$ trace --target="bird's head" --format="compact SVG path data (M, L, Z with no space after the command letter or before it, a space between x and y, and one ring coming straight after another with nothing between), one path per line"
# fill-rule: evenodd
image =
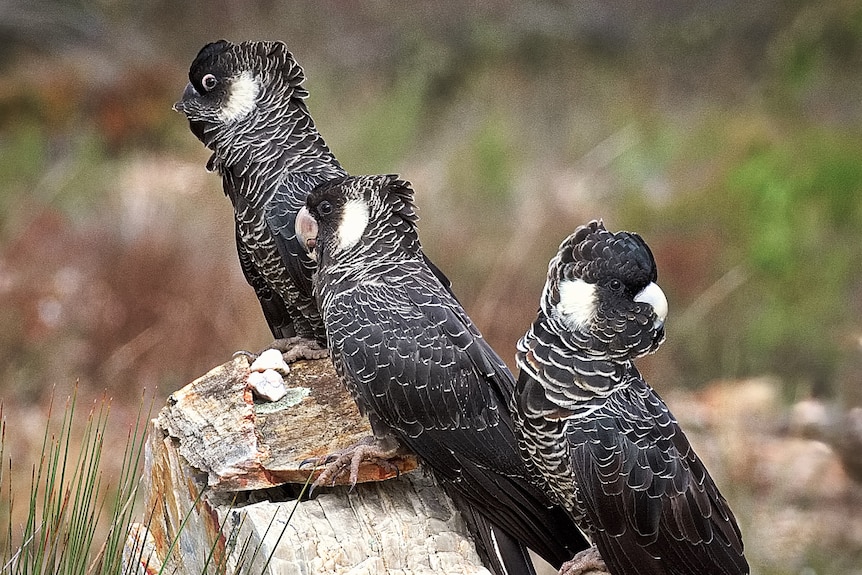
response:
M367 255L404 253L415 254L420 250L415 223L418 218L413 200L413 192L408 181L398 180L396 175L375 175L371 176L350 176L329 181L316 188L307 198L306 205L298 214L295 223L297 237L318 261L343 261L361 254Z
M173 108L187 117L192 133L208 147L212 147L215 140L250 124L249 119L272 113L285 113L291 98L304 99L308 93L302 86L305 74L282 42L245 42L236 44L220 39L203 47L191 64L188 83L179 102Z
M593 221L580 227L560 245L559 251L549 264L548 279L542 296L542 310L545 315L556 320L567 330L574 333L576 341L589 341L590 352L611 354L616 357L637 357L654 351L664 340L664 323L668 310L668 302L663 292L656 283L657 277L656 263L648 246L638 234L622 231L611 234L600 221Z

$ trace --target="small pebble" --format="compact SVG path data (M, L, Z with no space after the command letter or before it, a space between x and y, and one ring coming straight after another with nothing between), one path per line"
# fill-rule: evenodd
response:
M289 374L289 366L284 360L282 353L276 349L267 349L260 354L250 366L251 372L263 372L267 370L274 370L284 375Z
M267 369L263 371L253 371L249 374L247 382L249 386L258 397L271 401L278 401L286 395L287 391L283 377L280 373L273 369Z

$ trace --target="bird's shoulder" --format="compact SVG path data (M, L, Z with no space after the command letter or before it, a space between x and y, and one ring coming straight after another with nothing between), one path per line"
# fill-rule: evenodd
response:
M368 267L359 274L329 270L325 273L337 276L330 279L324 304L329 324L336 337L342 332L345 336L361 331L376 334L401 348L414 348L422 350L454 348L461 351L481 337L464 310L448 291L427 268L412 261L407 261L378 270Z

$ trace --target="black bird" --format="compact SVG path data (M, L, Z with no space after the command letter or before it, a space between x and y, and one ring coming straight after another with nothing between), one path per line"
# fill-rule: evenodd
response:
M278 340L295 337L290 343L305 343L301 357L321 357L314 350L325 345L325 330L312 293L311 275L315 266L306 251L295 239L294 221L308 194L318 184L346 174L318 132L305 104L304 72L282 42L245 42L237 44L221 40L204 46L191 64L188 84L181 99L173 108L187 116L192 133L213 152L206 168L221 174L224 191L234 206L239 261L247 281L254 289L274 337ZM280 347L289 348L289 342L282 341Z
M504 364L483 338L460 305L427 265L418 239L412 189L408 183L392 175L351 177L323 184L308 197L307 206L297 217L298 233L313 250L319 265L314 286L328 334L328 346L336 369L363 413L369 417L376 441L343 455L346 459L387 457L398 441L416 453L434 473L461 511L476 540L479 553L496 574L534 573L523 546L528 546L556 567L588 545L564 510L551 504L547 493L533 486L518 452L509 408L515 380Z
M347 174L319 134L305 102L309 92L303 87L304 71L282 42L251 41L237 44L222 40L205 45L191 64L188 84L181 99L173 108L186 116L192 133L213 152L206 167L221 174L224 191L234 205L237 248L241 267L248 282L254 289L276 342L273 346L289 352L288 359L325 357L326 333L312 291L311 277L315 267L307 252L296 240L294 221L309 192L321 183ZM428 261L433 272L448 287L449 282L439 269Z
M565 239L550 264L537 318L518 345L517 362L521 370L513 400L520 449L531 472L543 479L547 488L588 535L613 575L740 575L749 573L739 529L731 510L663 400L643 379L632 360L656 350L663 340L667 301L656 283L657 273L654 257L643 239L635 233L606 231L602 223L593 221Z

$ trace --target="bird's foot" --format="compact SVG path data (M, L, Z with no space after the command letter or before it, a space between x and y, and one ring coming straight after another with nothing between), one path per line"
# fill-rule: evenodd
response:
M322 345L316 340L298 336L286 338L276 338L270 345L258 352L253 352L245 350L239 350L233 353L233 357L244 356L248 358L250 362L254 362L267 351L271 349L279 351L282 355L285 363L293 363L299 360L314 360L328 358L328 349Z
M283 355L284 359L287 363L291 363L301 360L314 360L328 358L328 349L314 339L296 336L296 337L275 339L268 349L278 349Z
M595 546L591 547L576 554L573 558L562 565L558 575L587 575L595 572L604 573L608 572L606 565Z
M245 350L239 350L232 353L232 358L236 358L242 356L246 357L250 363L254 362L258 358L261 353L256 353Z
M362 463L370 461L395 473L399 473L397 466L389 461L399 453L400 444L393 436L386 436L381 438L369 436L351 446L320 458L302 461L300 467L314 461L318 466L322 465L326 466L311 486L311 490L319 486L329 486L334 485L338 478L349 470L349 483L352 489L358 481L359 470Z

